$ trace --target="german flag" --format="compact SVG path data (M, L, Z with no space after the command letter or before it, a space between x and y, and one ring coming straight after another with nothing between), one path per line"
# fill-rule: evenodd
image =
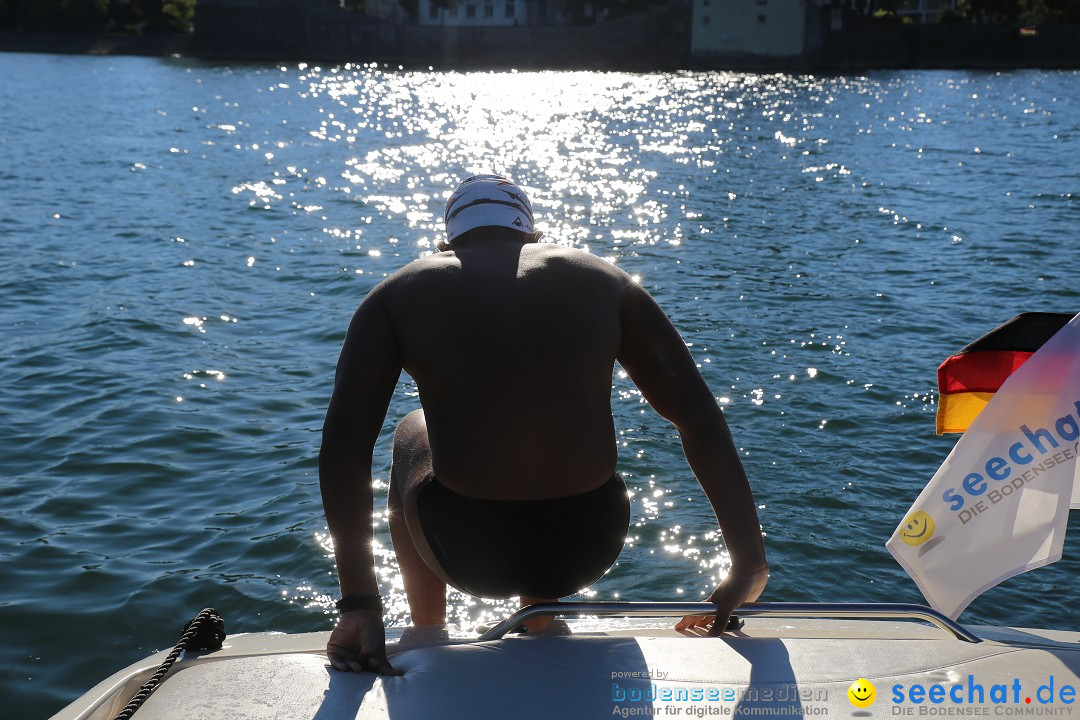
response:
M1002 384L1013 373L1046 342L1072 319L1073 314L1031 312L1020 314L966 346L959 353L948 358L938 367L939 400L937 410L937 434L964 432Z

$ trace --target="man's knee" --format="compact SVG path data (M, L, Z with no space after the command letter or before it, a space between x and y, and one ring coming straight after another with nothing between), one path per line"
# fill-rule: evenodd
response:
M399 451L408 452L414 452L418 449L427 447L428 443L426 422L423 410L417 409L407 414L398 424L395 430L393 438L395 456Z
M417 410L410 413L399 422L394 434L390 484L391 502L399 502L405 499L411 487L421 478L430 472L431 455L425 419L422 410ZM398 493L398 497L394 498L394 493Z

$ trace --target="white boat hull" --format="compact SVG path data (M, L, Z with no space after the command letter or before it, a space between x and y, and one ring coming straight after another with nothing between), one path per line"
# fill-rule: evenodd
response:
M175 665L161 686L135 715L137 720L276 718L325 720L439 718L560 719L626 717L870 717L1072 715L1080 682L1080 633L982 627L975 629L982 642L965 642L932 627L907 622L749 618L741 631L715 638L682 635L670 629L670 620L581 620L572 636L512 636L490 641L451 640L429 645L388 644L393 663L405 675L391 678L332 670L324 655L327 632L293 635L262 633L232 636L219 651L192 653ZM109 678L54 717L58 720L110 720L166 656L160 653ZM860 677L876 686L876 700L866 708L854 706L847 690Z

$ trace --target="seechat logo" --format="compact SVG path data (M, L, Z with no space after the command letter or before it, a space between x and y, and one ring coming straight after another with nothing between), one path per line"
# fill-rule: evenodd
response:
M941 536L934 537L936 527L933 519L926 511L918 510L908 515L901 524L898 534L901 540L908 545L919 548L918 557L922 557L927 552L942 542L945 538Z
M922 544L933 536L935 529L935 524L930 515L920 510L912 513L905 519L899 532L900 539L907 544L914 547Z
M1074 686L1056 681L1053 675L1049 676L1048 681L1036 688L1034 692L1024 686L1019 678L1013 678L1010 684L998 683L985 687L969 674L965 682L961 681L948 686L938 683L927 686L917 683L909 685L897 684L892 686L891 700L894 704L909 703L916 705L985 705L1045 705L1055 703L1072 706L1076 701L1077 691ZM1047 714L1036 712L1010 712L1011 708L998 708L994 715L1024 714ZM913 708L894 709L893 715L915 715ZM933 712L928 713L920 710L918 714L945 714Z
M855 707L863 709L872 705L876 698L876 689L874 685L864 678L860 678L850 686L847 693L849 700Z

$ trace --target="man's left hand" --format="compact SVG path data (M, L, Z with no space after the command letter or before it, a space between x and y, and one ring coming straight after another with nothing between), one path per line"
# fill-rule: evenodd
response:
M375 672L382 675L399 676L404 673L392 667L386 657L385 644L385 631L380 611L360 610L343 612L329 639L327 646L327 656L332 666L338 670L360 672Z

